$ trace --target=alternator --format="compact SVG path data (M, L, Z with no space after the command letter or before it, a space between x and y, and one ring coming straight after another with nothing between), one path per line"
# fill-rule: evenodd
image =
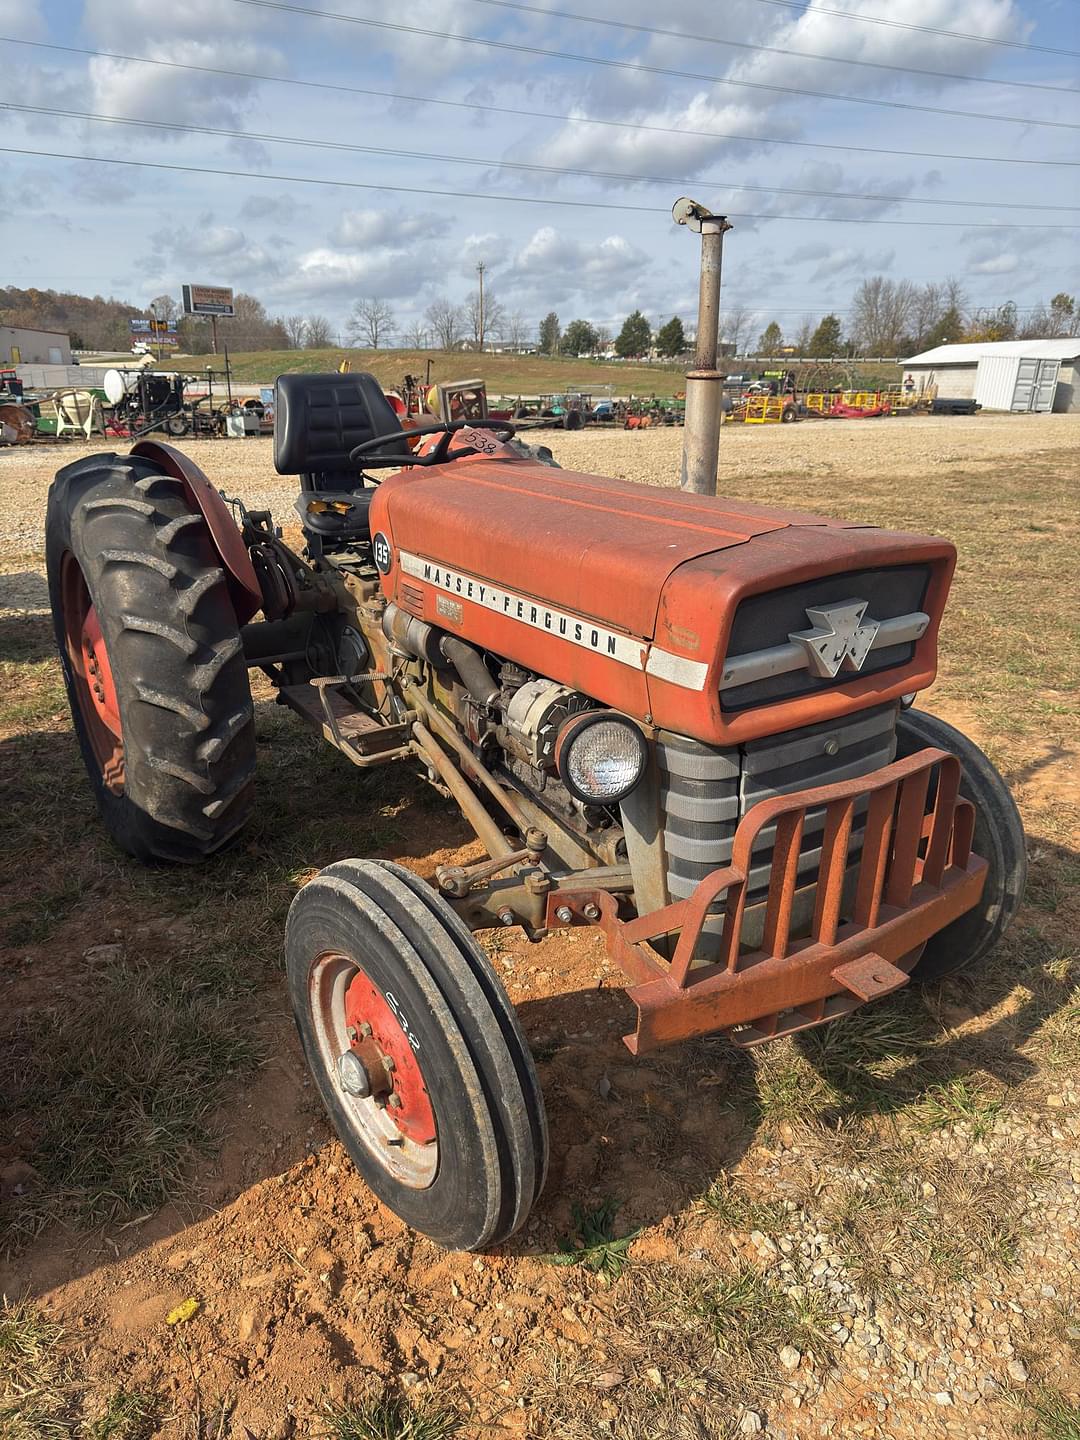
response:
M562 726L570 716L591 707L592 702L579 692L545 679L536 679L521 686L513 695L505 711L506 728L510 736L530 763L539 768L550 768L553 764L556 738Z

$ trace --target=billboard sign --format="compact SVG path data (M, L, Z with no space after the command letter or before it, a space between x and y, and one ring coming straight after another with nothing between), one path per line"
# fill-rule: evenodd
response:
M220 317L233 317L235 313L232 288L190 284L183 284L182 289L183 310L188 315L206 315Z
M129 322L130 337L132 341L163 348L174 349L179 348L179 336L174 323L163 320L131 318Z

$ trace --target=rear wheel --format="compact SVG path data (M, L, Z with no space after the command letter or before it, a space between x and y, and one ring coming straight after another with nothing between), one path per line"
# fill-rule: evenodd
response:
M289 911L285 950L290 992L301 1040L326 1109L351 1158L374 1193L407 1224L448 1248L475 1250L502 1242L524 1222L544 1182L548 1139L542 1099L532 1060L508 999L475 940L441 898L405 869L385 862L347 860L328 867L299 892Z
M930 983L982 959L999 940L1013 920L1023 898L1027 869L1025 838L1021 819L1004 779L980 748L953 726L926 712L911 709L901 710L897 725L897 758L903 758L931 745L956 755L962 766L961 795L973 803L976 815L973 844L974 853L989 861L984 891L979 904L929 939L922 955L910 973L914 982Z
M217 554L201 512L191 510L182 483L146 460L99 453L62 469L50 489L46 522L46 546L53 620L74 726L104 821L117 845L142 860L196 861L224 845L244 823L253 799L254 755L253 707L237 621Z

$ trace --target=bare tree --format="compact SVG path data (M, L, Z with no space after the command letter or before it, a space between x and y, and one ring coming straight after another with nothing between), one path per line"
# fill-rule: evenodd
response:
M611 349L614 338L612 332L609 328L602 326L597 326L596 331L597 342L596 345L597 353L602 354Z
M430 330L422 320L416 320L405 332L403 338L408 346L415 349L428 349L430 338Z
M911 329L916 299L916 289L909 280L893 281L881 275L863 281L854 294L851 334L862 354L876 356L891 356L899 354Z
M425 312L425 319L443 350L453 350L461 339L464 320L462 309L445 297L441 297L432 302Z
M308 315L305 320L305 333L304 343L305 347L311 349L328 347L332 342L332 329L329 321L326 317L319 315Z
M175 321L179 318L181 311L180 304L170 295L163 293L150 302L150 309L159 319L170 323Z
M482 312L478 295L473 295L468 301L466 307L466 318L471 336L478 348L482 350L486 339L500 335L505 323L504 310L499 301L488 292L484 297Z
M527 346L532 331L520 312L515 312L506 319L504 337L512 349L521 350Z
M720 328L720 336L723 341L733 346L734 355L743 353L744 345L755 325L758 316L743 304L733 304L721 313Z
M817 319L809 315L803 318L791 342L794 346L797 355L801 357L808 355L811 339L817 328Z
M290 348L299 349L304 346L306 337L307 323L304 317L300 315L291 315L284 317L284 324Z
M373 349L377 350L381 342L385 342L390 336L393 325L393 314L389 306L385 301L375 298L365 298L355 302L348 327L351 338L363 340Z

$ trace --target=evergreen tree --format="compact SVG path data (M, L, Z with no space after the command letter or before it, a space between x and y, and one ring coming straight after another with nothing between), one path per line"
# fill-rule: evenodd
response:
M687 345L683 323L679 317L675 316L659 329L656 336L656 345L658 353L662 356L670 358L679 356L685 352Z
M621 358L637 358L648 354L651 342L651 328L648 321L640 310L635 310L625 321L615 343L616 354Z
M568 325L562 337L561 346L563 353L574 356L593 353L598 349L599 343L598 333L590 323L577 318Z
M555 312L549 312L540 324L539 331L539 348L542 353L549 355L555 355L558 351L561 331L558 317Z
M813 357L829 357L838 355L842 347L841 322L835 314L828 314L821 320L810 339L807 352Z

